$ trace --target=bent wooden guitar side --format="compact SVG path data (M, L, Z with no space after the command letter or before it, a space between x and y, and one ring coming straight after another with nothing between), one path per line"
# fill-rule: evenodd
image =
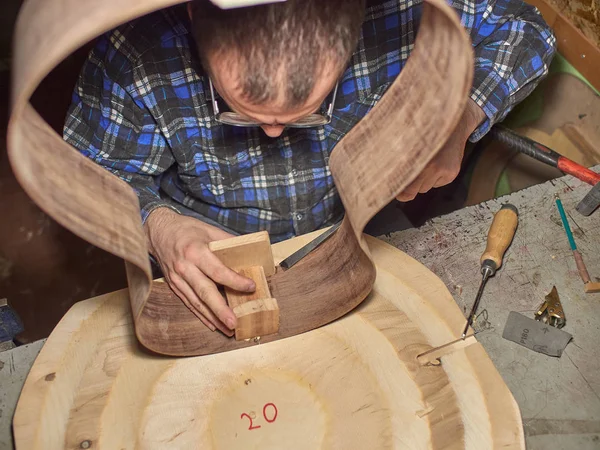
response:
M124 259L127 271L131 309L137 339L150 350L167 355L204 355L253 345L249 342L232 340L201 325L199 319L163 284L153 284L137 198L130 186L73 149L54 132L32 107L28 99L44 77L73 50L106 30L151 11L182 2L174 0L26 0L16 27L12 107L8 136L9 157L16 177L29 195L43 210L64 226L87 241ZM272 294L277 300L281 317L279 332L268 336L267 340L277 340L318 328L349 312L361 303L372 289L376 271L362 233L369 220L409 184L442 147L460 119L465 106L472 80L473 56L470 41L455 12L442 0L426 0L414 48L402 72L374 108L335 146L330 161L331 170L346 211L344 222L334 236L294 267L269 277ZM64 167L70 168L67 180Z

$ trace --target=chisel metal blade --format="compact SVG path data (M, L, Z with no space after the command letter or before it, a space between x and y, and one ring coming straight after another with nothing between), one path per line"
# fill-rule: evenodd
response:
M590 216L599 205L600 207L600 182L593 187L581 201L577 206L576 209L579 213L585 216Z
M313 240L283 260L279 265L285 270L290 268L314 250L321 244L335 233L340 226L341 222L339 222Z

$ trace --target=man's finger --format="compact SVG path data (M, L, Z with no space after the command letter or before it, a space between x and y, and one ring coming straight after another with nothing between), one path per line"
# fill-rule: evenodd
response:
M254 281L252 279L242 276L222 263L217 256L210 252L204 255L198 266L202 272L215 282L219 284L241 292L253 292L256 288Z
M443 177L439 177L433 185L432 188L437 188L445 186L451 182L453 180L449 181L445 181L447 180Z
M412 200L416 197L417 193L411 193L403 192L397 196L396 199L401 202L407 202Z
M419 193L423 194L429 192L434 186L434 184L429 182L424 182L421 186L419 190Z
M404 202L413 200L417 196L420 191L421 187L424 182L424 178L422 174L421 174L395 198L399 201Z
M214 332L216 329L215 325L214 325L195 308L187 298L177 287L172 284L170 284L172 290L178 297L203 324L212 331Z
M187 282L193 290L201 302L203 302L216 316L221 322L231 330L235 329L237 325L237 320L233 312L228 306L225 300L218 290L214 282L198 269L194 267L190 272L184 275Z
M180 297L189 309L198 317L203 317L211 323L213 327L208 326L214 331L214 326L225 334L229 336L233 334L232 329L228 328L202 300L196 293L189 283L180 277L174 276L173 284L182 294ZM199 272L198 276L202 276Z
M419 188L412 184L411 185L399 194L396 198L398 201L405 202L413 200L418 194L419 192ZM419 186L420 188L420 183Z

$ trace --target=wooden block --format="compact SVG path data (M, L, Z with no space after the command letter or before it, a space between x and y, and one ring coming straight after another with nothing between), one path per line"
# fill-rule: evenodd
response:
M232 309L237 318L238 323L235 332L235 336L236 340L252 339L253 338L277 333L279 329L279 308L276 299L272 298L270 292L266 277L265 272L262 266L253 266L244 268L237 269L237 272L246 277L253 279L256 285L256 290L252 293L244 293L226 287L225 292L228 303Z
M239 321L235 331L236 340L250 339L261 336L277 333L279 329L279 308L276 300L271 296L266 277L275 274L275 266L268 233L264 231L219 241L211 242L209 248L225 265L246 277L253 279L256 285L256 290L252 293L243 293L226 287L225 292L228 303Z
M264 270L265 276L272 276L275 272L275 266L268 232L263 231L261 232L239 236L219 241L209 242L209 249L228 267L235 270L255 266L261 266Z
M234 308L233 311L238 320L238 325L235 330L235 336L236 340L245 340L277 333L279 329L279 308L276 299L272 298L265 298L244 303Z
M593 293L600 292L600 282L589 282L584 284L584 289L586 293Z
M576 25L548 0L527 0L528 3L538 8L543 17L548 24L552 28L557 40L558 50L596 89L600 89L600 71L597 70L600 64L600 48L579 29L575 26Z

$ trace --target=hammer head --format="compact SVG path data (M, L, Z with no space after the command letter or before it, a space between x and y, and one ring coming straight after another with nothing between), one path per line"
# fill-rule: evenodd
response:
M600 207L600 183L596 183L596 184L581 201L577 206L576 209L579 213L585 216L590 216L599 205Z

